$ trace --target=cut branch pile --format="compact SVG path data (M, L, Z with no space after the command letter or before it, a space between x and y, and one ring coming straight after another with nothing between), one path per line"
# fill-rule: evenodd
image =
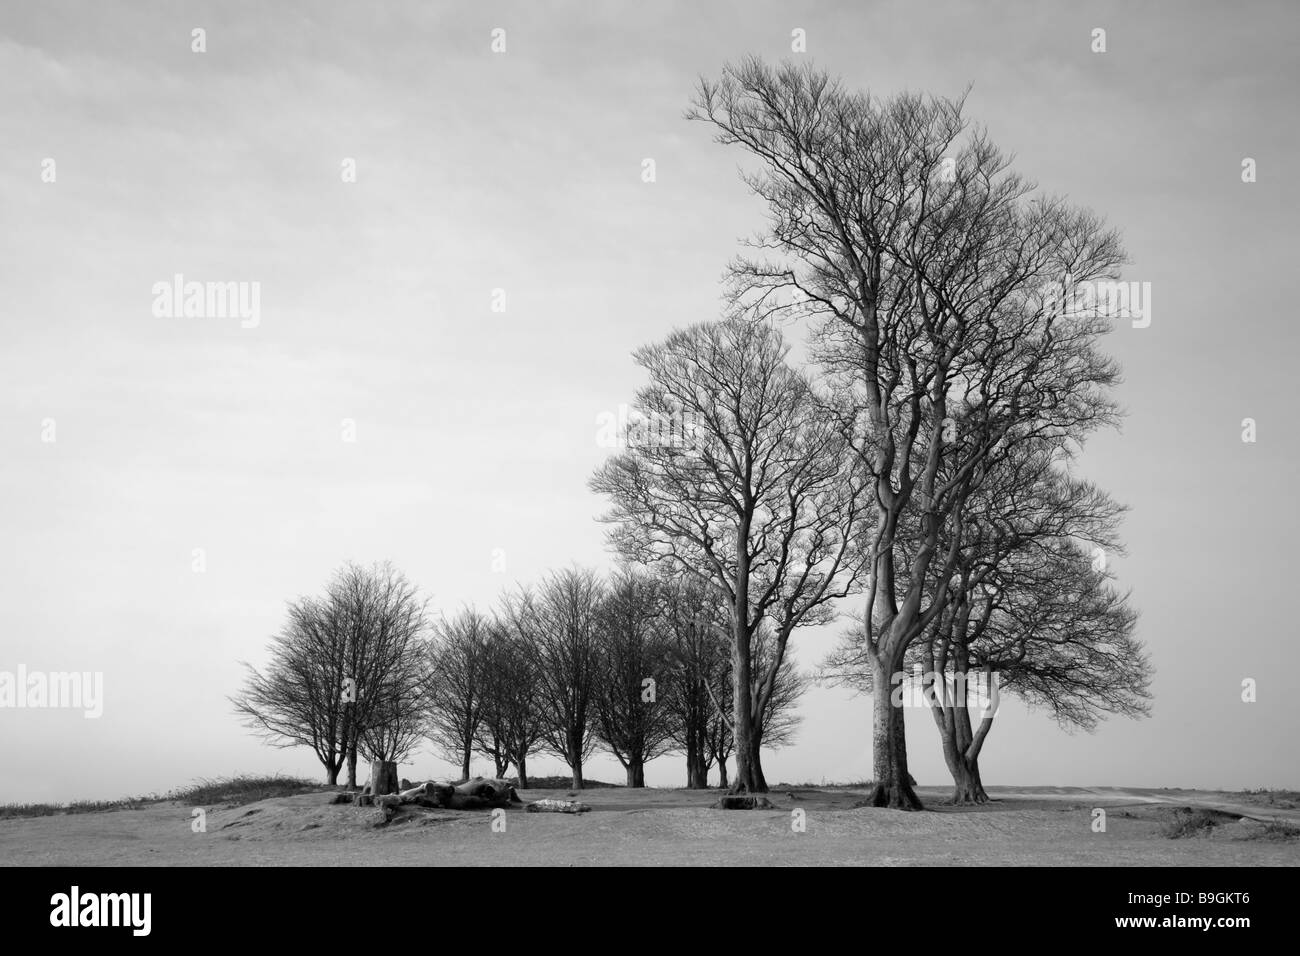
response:
M358 806L372 806L390 809L408 805L439 809L466 810L501 808L522 804L513 785L503 780L478 777L457 785L432 780L394 793L373 794L370 783L357 795L341 795L337 802L351 802Z

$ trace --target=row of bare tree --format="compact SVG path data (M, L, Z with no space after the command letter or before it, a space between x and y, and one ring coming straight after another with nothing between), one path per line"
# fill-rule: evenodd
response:
M582 788L584 764L598 748L609 752L624 766L628 786L645 786L645 764L672 751L686 755L688 788L704 788L710 768L717 767L722 787L728 786L727 763L737 745L732 723L734 683L724 607L700 585L624 569L605 582L592 571L572 569L548 575L539 586L508 593L491 615L469 608L432 626L415 588L390 565L365 568L349 565L339 572L321 597L291 602L287 624L272 642L270 666L263 673L249 666L246 687L233 701L248 725L279 746L311 746L334 784L346 765L348 785L356 786L356 761L403 761L426 739L468 779L473 756L491 758L498 778L514 767L520 787L528 787L528 757L540 753L558 756L570 767L573 787ZM808 681L786 656L759 718L753 748L789 744L799 721L793 710ZM773 633L764 629L752 644L752 670L764 671L774 652Z
M492 616L469 609L437 627L428 697L431 715L430 736L443 758L459 763L466 776L474 753L490 758L499 777L514 766L522 787L527 785L527 757L538 751L560 757L570 768L575 789L583 785L583 766L597 748L612 754L624 768L628 786L644 787L646 763L669 752L686 754L688 788L704 788L710 768L717 766L722 786L728 786L727 762L735 748L732 720L733 673L723 609L704 587L632 570L618 571L605 583L592 572L574 569L551 574L538 587L507 594ZM788 658L764 713L762 744L773 748L790 742L798 722L793 709L807 682ZM754 664L763 665L772 656L773 638L766 631L753 647Z
M812 66L768 66L751 58L700 84L688 115L748 155L743 180L766 207L768 227L730 267L730 310L722 321L692 326L635 353L651 382L637 394L635 411L646 420L685 422L664 442L661 429L641 428L595 475L591 486L610 500L611 542L627 559L696 577L728 600L735 679L736 789L764 791L752 745L764 692L796 628L829 620L839 599L861 594L859 622L826 662L825 677L873 693L874 805L919 809L908 769L902 688L911 667L921 667L920 703L933 714L959 802L986 799L977 766L993 713L971 714L969 674L981 673L1067 724L1091 727L1102 714L1145 714L1151 672L1126 595L1116 592L1106 561L1122 551L1116 532L1122 507L1075 474L1078 451L1090 434L1120 417L1110 393L1120 374L1099 343L1114 321L1075 293L1081 284L1115 280L1125 259L1117 234L1091 213L1037 192L980 128L970 129L961 102L907 93L885 100L849 90ZM805 367L791 368L778 323L804 324L812 347ZM750 643L766 624L775 634L766 674L751 674Z
M465 772L474 751L524 772L534 747L563 757L580 786L583 762L598 744L615 755L638 784L647 761L672 748L685 751L691 786L734 752L736 792L765 791L759 749L788 735L790 706L802 685L788 660L797 630L833 621L845 599L859 600L857 622L824 664L824 677L873 694L872 741L875 805L919 809L907 764L904 684L913 667L921 671L920 704L932 714L959 802L986 799L978 767L993 717L971 705L969 676L982 674L1068 725L1090 727L1104 715L1146 713L1151 672L1127 597L1116 590L1109 560L1122 552L1117 530L1123 507L1076 474L1079 450L1094 431L1117 424L1119 369L1099 346L1114 320L1072 294L1077 284L1115 280L1125 258L1117 234L1094 214L1037 191L954 101L912 94L882 100L846 88L814 69L747 60L700 84L689 114L748 155L744 180L768 209L768 229L754 242L759 253L732 263L728 315L677 331L635 354L650 380L637 394L625 445L594 473L590 488L607 499L611 546L631 569L604 586L588 572L565 572L505 599L491 617L468 611L439 628L424 704L443 752L458 757ZM254 675L240 708L268 734L313 746L328 769L364 748L398 752L422 731L400 714L406 654L401 623L386 631L383 663L355 646L372 589L351 587L342 576L340 612L327 601L295 604L270 675ZM358 709L320 714L342 677L352 675L368 696ZM803 324L811 345L805 364L793 367L779 324ZM281 682L294 689L286 711L274 691Z

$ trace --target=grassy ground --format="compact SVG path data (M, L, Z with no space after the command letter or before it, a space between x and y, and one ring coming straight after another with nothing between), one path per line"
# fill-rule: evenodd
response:
M1241 791L1237 795L1242 801L1262 806L1286 809L1300 809L1300 791L1284 790L1257 789Z
M867 795L864 788L780 784L770 795L776 809L759 811L709 810L718 792L611 787L587 789L579 796L594 812L574 816L507 810L505 832L493 828L488 813L414 809L387 821L381 811L329 803L337 792L311 783L309 792L291 792L306 782L242 778L185 788L168 799L125 809L0 819L0 862L15 865L167 864L172 865L756 865L1300 865L1300 841L1294 836L1300 809L1251 807L1241 794L1101 788L992 788L993 802L979 807L947 807L948 788L918 788L930 811L918 813L855 807ZM568 799L565 787L522 791L523 800ZM1106 809L1105 831L1095 829L1097 808ZM1258 815L1253 821L1236 815L1239 808ZM277 795L253 800L269 788L280 789Z
M270 798L314 792L328 789L318 782L282 776L241 776L200 781L166 794L124 798L106 801L76 801L65 804L31 803L13 803L0 805L0 819L78 814L120 810L136 810L168 803L178 803L190 806L225 804L241 805Z

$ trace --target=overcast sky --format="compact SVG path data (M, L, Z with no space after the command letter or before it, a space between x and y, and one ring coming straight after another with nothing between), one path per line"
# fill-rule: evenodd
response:
M1296 539L1295 309L1285 294L1295 263L1297 19L1289 4L645 3L83 3L4 3L0 25L0 669L102 671L103 717L58 710L0 710L0 801L116 797L239 772L321 773L309 751L270 749L241 727L228 704L246 660L260 665L289 598L317 591L341 562L391 559L448 612L567 564L610 566L587 477L608 451L597 444L597 417L630 400L642 379L629 353L680 325L718 317L721 270L764 211L735 175L742 157L681 117L695 79L744 54L809 57L856 88L957 94L972 84L968 110L1039 184L1102 213L1123 230L1133 262L1125 278L1152 283L1151 326L1118 328L1106 341L1125 368L1126 426L1089 444L1081 470L1131 507L1119 579L1132 593L1156 670L1153 717L1073 735L1007 704L981 759L985 783L1197 787L1298 786L1299 666L1290 547ZM870 776L870 700L822 688L808 693L798 746L764 756L769 781L859 780ZM155 316L153 285L180 273L188 280L260 282L260 321ZM949 783L929 716L909 711L909 763L921 784ZM835 638L834 628L798 635L798 660L814 666ZM684 759L670 755L647 768L652 786L684 783ZM418 778L451 772L425 751L401 775ZM588 777L621 780L613 758L598 758ZM793 29L806 30L807 54L790 53ZM1258 680L1258 702L1241 702L1243 679ZM532 773L561 772L558 759L537 758ZM1258 182L1242 183L1244 157L1256 159ZM191 52L193 28L206 29L206 53ZM1257 420L1257 442L1240 440L1245 417ZM505 29L506 52L491 52L492 29ZM1091 52L1095 27L1106 29L1106 53ZM641 181L645 158L655 160L656 182Z

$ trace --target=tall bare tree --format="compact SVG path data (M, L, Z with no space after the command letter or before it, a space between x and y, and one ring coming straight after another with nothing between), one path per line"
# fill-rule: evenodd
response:
M704 661L713 665L702 669L702 692L707 702L700 717L700 738L703 744L699 787L707 787L707 772L716 765L719 771L719 784L722 789L729 789L728 761L735 752L733 670L729 650L729 635L724 627L715 631L712 643L712 657L704 656ZM764 709L754 720L751 772L760 788L767 786L760 755L763 748L776 749L792 744L802 719L797 712L798 703L810 681L798 668L793 657L786 655L778 666L773 692L767 696ZM769 625L760 624L751 643L751 674L765 673L772 659L774 648L773 632ZM701 655L710 655L709 643L701 642Z
M399 749L414 722L412 710L420 702L423 671L413 660L422 654L427 626L427 600L420 597L417 587L388 562L365 567L350 563L340 570L328 585L325 607L332 631L343 636L347 673L351 679L352 699L345 709L345 724L348 741L348 785L355 788L358 751L365 748L365 735L369 732L378 750ZM391 739L384 741L384 731L392 731ZM393 723L400 721L400 731Z
M752 760L755 774L762 786L767 787L760 756L762 749L776 750L793 744L802 720L798 712L798 705L811 681L799 668L794 658L785 652L774 670L770 691L755 688L755 699L762 701L762 709L756 713L753 738L754 744ZM755 662L753 674L768 674L778 651L778 639L775 631L765 624L758 629L752 646Z
M663 596L657 579L643 572L625 569L617 571L607 586L599 616L600 672L594 697L597 735L626 771L627 787L645 787L645 764L672 749L675 712L669 701L679 692L670 667L670 646Z
M438 625L434 641L431 645L426 698L428 702L428 735L440 756L461 767L462 779L469 779L471 759L484 716L487 692L490 620L474 609L468 608Z
M1133 717L1148 714L1150 664L1135 634L1136 614L1084 551L1072 542L1058 541L1032 553L1018 555L975 588L953 588L952 610L920 645L927 688L923 698L932 711L954 783L954 803L977 803L987 801L978 764L995 716L997 699L1008 691L1033 706L1043 707L1063 726L1090 729L1107 713ZM979 711L979 721L972 721L971 710ZM978 700L971 696L972 687L978 687Z
M1137 716L1146 712L1151 668L1135 635L1136 615L1112 585L1105 558L1123 553L1117 526L1124 509L1095 486L1051 467L1051 456L1025 442L993 472L946 531L960 537L945 609L934 618L918 643L926 701L938 727L946 762L954 779L954 803L977 803L986 801L978 761L996 714L996 698L1006 691L1047 708L1061 725L1092 728L1103 713ZM979 720L972 722L972 676L980 689Z
M527 759L538 746L544 727L544 716L539 698L537 660L527 644L530 622L513 614L511 602L508 598L502 605L502 613L491 625L485 660L482 714L476 741L478 751L493 760L498 777L503 777L511 764L515 765L519 788L528 788Z
M759 696L759 687L752 688L753 700L763 700L762 710L754 715L749 769L762 792L768 789L761 758L762 749L778 749L792 744L802 720L796 708L810 681L799 669L793 657L786 653L776 667L771 692ZM728 788L726 761L736 748L733 713L734 685L731 663L728 659L717 689L709 688L713 709L706 724L708 764L718 763L720 770L720 787ZM764 620L756 629L750 646L752 675L765 675L773 665L777 647L773 629Z
M832 418L824 413L809 381L786 363L787 349L775 327L732 317L720 322L697 325L674 333L664 343L638 349L635 360L650 374L650 384L636 394L636 413L650 422L682 422L680 429L650 429L684 439L637 442L611 458L592 476L591 487L610 498L611 543L625 557L642 565L666 564L696 576L724 599L730 611L736 775L732 790L759 793L766 789L754 773L755 725L773 692L788 641L795 628L830 620L833 601L856 589L863 558L856 539L869 502L857 485L848 444ZM774 625L774 651L761 673L753 673L752 637L764 617Z
M244 722L276 747L309 746L325 768L327 784L335 785L347 756L348 740L345 730L345 659L343 643L327 623L328 618L319 599L302 598L289 604L287 624L271 641L270 662L264 674L245 662L247 673L245 688L231 700Z
M302 599L290 605L290 623L272 642L272 663L265 676L251 668L246 688L233 702L248 724L286 745L311 745L325 766L330 781L336 783L341 761L347 761L349 786L356 786L356 762L359 748L387 760L407 754L418 734L426 603L415 588L400 572L387 563L365 568L350 563L334 574L322 599Z
M921 678L919 688L892 688L896 702L909 695L932 711L954 785L953 803L978 803L986 800L978 763L1002 695L1010 693L1049 710L1061 725L1091 729L1104 713L1137 716L1146 712L1150 667L1134 631L1136 616L1093 555L1122 554L1116 528L1123 509L1095 486L1047 466L1048 457L1026 448L1002 462L1001 473L977 492L956 522L961 538L954 576L946 591L946 606L909 650L907 662ZM851 633L825 662L827 679L865 690L872 689L872 673L859 636Z
M906 94L883 100L849 90L812 67L769 67L756 59L725 68L719 81L701 81L688 117L713 125L721 143L739 145L758 162L744 179L767 206L770 226L757 243L767 254L739 259L731 267L735 301L764 315L779 314L806 319L815 333L816 359L853 412L851 423L859 463L869 476L866 493L875 511L865 547L871 557L862 637L879 688L892 686L909 649L944 606L954 555L938 546L941 529L978 485L989 462L1024 437L1053 438L1062 456L1091 429L1113 421L1117 411L1106 393L1118 371L1095 347L1110 319L1061 307L1063 297L1048 292L1074 283L1113 278L1124 259L1116 234L1094 216L1037 193L980 129L969 130L961 101ZM911 809L921 806L909 782L902 709L891 706L890 694L873 695L874 804ZM912 546L901 549L898 534L914 527Z
M721 699L731 700L726 688L730 681L730 641L726 606L716 593L690 578L662 574L660 588L663 599L663 620L668 642L668 669L672 676L672 691L666 702L673 714L672 729L675 750L685 753L688 789L705 789L708 785L708 771L718 758L718 752L730 736L726 714L719 711ZM729 747L723 757L722 775L725 780L725 757L731 753Z
M542 736L543 747L565 761L571 769L573 789L583 788L583 765L597 746L594 699L600 674L598 616L605 591L596 575L587 569L567 569L547 576L535 592L519 596L515 614L526 619L543 723Z

